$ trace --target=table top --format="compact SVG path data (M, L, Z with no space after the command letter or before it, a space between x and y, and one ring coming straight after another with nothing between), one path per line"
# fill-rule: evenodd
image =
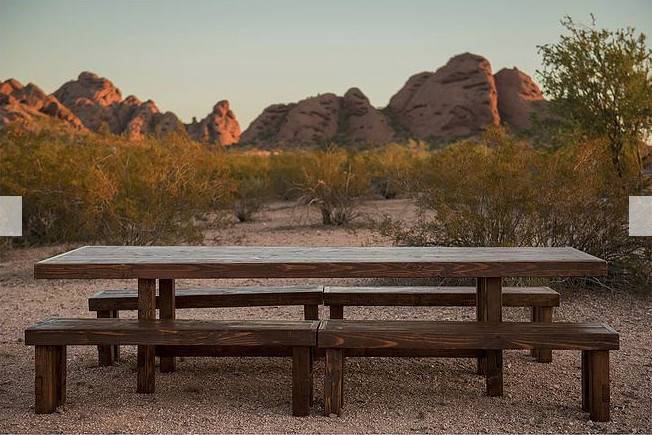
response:
M85 246L39 262L35 266L35 277L51 279L114 279L137 278L153 279L210 278L371 278L394 277L542 277L565 276L606 276L607 266L605 261L573 248L540 248L524 247L510 248L414 247L323 247L193 246Z

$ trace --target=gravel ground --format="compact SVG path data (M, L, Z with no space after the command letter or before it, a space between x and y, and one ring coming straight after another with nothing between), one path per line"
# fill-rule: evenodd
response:
M457 432L652 432L652 332L652 297L604 290L579 290L562 293L562 306L556 313L556 319L571 321L605 321L621 333L621 351L612 352L612 422L594 424L580 408L580 352L554 352L552 364L536 364L525 352L505 351L505 397L486 398L483 378L474 374L475 361L463 359L352 358L347 360L345 408L342 418L323 417L323 361L316 362L315 385L316 400L311 418L290 417L290 359L280 358L187 358L179 360L177 373L156 375L157 393L151 396L135 394L135 348L123 346L121 363L112 367L98 367L95 347L70 347L68 357L68 402L53 415L33 414L33 348L23 345L23 328L49 316L90 316L85 299L97 290L135 285L129 281L35 281L31 275L34 262L73 247L59 246L46 248L13 250L0 260L0 432ZM366 228L327 228L317 225L316 214L278 204L263 212L255 223L239 224L222 231L208 233L211 243L261 245L388 245ZM346 313L349 318L418 319L474 319L474 311L462 308L377 308L349 308ZM180 318L230 319L249 318L301 318L300 307L251 308L177 311ZM414 209L409 202L398 200L364 204L367 217L388 214L408 219L414 218ZM181 282L177 285L260 285L270 281L260 280ZM505 309L506 320L526 320L527 314L524 309ZM274 284L297 284L301 282L275 280ZM337 281L359 284L363 281Z

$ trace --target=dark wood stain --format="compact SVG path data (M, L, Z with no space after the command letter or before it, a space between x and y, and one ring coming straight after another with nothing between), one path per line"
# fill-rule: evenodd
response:
M310 248L292 247L143 247L87 246L41 261L35 265L35 277L56 279L129 278L171 279L182 278L336 278L427 277L442 276L447 277L544 276L606 276L607 268L605 261L572 248L463 248L441 247L317 247Z
M215 345L248 346L273 345L280 346L314 346L316 342L316 332L320 321L283 321L261 320L234 321L200 320L149 320L145 321L128 319L53 319L40 322L25 330L25 344L30 345L108 345L112 344L129 345Z
M245 287L223 288L192 288L175 290L175 309L198 308L211 308L234 307L261 306L306 305L321 305L323 298L323 290L322 286L298 287ZM112 289L99 292L89 298L88 302L90 311L113 310L132 310L137 309L138 302L136 289ZM160 296L156 297L156 306L161 307Z
M398 286L376 287L337 287L325 286L324 291L324 305L361 306L476 306L476 288L463 286L421 287L402 287ZM519 307L532 306L559 306L560 300L559 293L548 287L504 287L502 294L503 306Z
M392 321L375 321L323 320L319 329L318 342L319 348L366 349L382 348L403 349L468 349L475 350L528 349L534 346L560 350L614 350L619 348L619 336L611 327L601 324L575 323L488 322L474 322Z

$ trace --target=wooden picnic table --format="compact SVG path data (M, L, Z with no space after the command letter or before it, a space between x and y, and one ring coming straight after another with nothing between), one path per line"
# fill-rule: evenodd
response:
M201 247L181 246L159 247L104 246L87 246L41 261L35 265L35 277L49 279L138 279L138 319L155 319L156 280L159 280L160 317L168 319L175 319L175 279L264 278L427 278L438 277L461 278L476 278L477 320L487 322L502 322L502 278L507 277L538 277L599 276L606 275L607 266L605 261L572 248L467 248L445 247ZM138 346L138 392L151 393L154 389L154 348L150 346ZM489 395L502 395L502 351L485 351L483 362L488 378L487 391ZM175 364L172 358L161 359L161 364Z

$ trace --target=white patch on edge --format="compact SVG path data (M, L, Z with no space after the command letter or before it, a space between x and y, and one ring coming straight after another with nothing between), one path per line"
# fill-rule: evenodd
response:
M652 236L652 196L629 196L629 236Z
M0 237L11 237L22 236L22 196L0 196Z

